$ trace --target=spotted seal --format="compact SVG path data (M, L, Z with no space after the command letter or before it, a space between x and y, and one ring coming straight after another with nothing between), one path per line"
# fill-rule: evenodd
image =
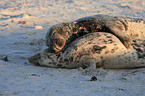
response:
M46 45L49 46L50 50L55 53L59 52L61 50L71 42L77 38L80 37L85 34L95 32L108 32L113 34L119 38L128 49L132 42L131 37L132 39L139 38L137 39L144 38L145 38L145 32L144 34L145 26L145 21L142 19L126 17L113 16L103 15L93 15L95 16L90 16L82 18L79 19L72 22L66 22L54 25L55 26L50 27L46 35Z
M29 58L29 62L35 65L45 66L57 68L76 68L81 67L86 70L92 70L98 68L132 68L145 67L145 39L134 39L131 48L127 49L123 44L117 37L112 34L103 32L95 32L93 33L87 34L74 40L71 44L64 49L58 53L55 53L51 52L49 48L42 51L34 55Z

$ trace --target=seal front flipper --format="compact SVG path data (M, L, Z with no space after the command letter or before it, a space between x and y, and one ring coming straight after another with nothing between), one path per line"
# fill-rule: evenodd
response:
M64 46L69 37L73 35L72 34L77 32L77 26L75 22L64 22L64 23L53 25L55 26L50 27L47 33L45 39L46 37L46 44L50 49L52 52L57 53L60 51L61 51L61 50Z
M130 48L132 43L132 41L131 37L123 32L117 28L109 28L109 29L111 32L112 33L117 37L119 38L121 42L125 45L126 48Z
M101 65L101 63L102 63L100 58L95 59L97 58L92 58L92 56L90 55L86 55L82 57L81 58L79 63L81 64L81 68L79 68L83 73L88 74L92 74L96 73L96 66ZM96 64L96 62L97 62L97 63ZM99 65L96 65L97 64ZM97 73L98 75L98 72Z
M84 69L81 67L78 68L78 70L82 72L84 74L92 75L92 76L96 75L100 75L102 73L106 71L102 68L96 68L97 65L96 64L102 65L102 62L100 60L97 64L94 59L90 59L92 60L89 60L89 64L90 66Z
M89 62L89 68L88 66L85 70L84 68L85 73L89 74L94 72L95 70L96 72L96 64L94 59L90 59Z

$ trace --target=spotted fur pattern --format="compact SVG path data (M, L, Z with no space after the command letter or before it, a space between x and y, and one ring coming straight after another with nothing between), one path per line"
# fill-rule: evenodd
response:
M29 58L29 62L35 65L46 66L50 67L63 68L77 68L79 67L91 69L100 68L132 68L145 67L145 55L139 55L140 53L145 54L145 39L137 39L133 41L135 43L132 43L132 47L128 49L123 45L117 37L112 34L103 32L96 32L88 34L87 34L75 40L68 46L64 49L58 53L52 53L49 48L42 51ZM144 50L141 50L143 51L138 50L139 48ZM137 43L140 42L139 44Z
M145 27L145 22L143 19L124 17L115 16L101 15L95 15L93 16L85 17L74 21L72 22L66 22L55 25L50 28L46 35L46 45L49 46L51 52L57 53L57 52L61 51L64 47L69 45L72 41L84 35L85 34L95 32L106 32L111 33L118 37L128 49L130 47L132 42L131 38L134 39L138 39L145 38L145 31L144 33Z

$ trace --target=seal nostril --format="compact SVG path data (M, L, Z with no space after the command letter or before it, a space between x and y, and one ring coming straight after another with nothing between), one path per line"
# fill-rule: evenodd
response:
M31 58L28 58L29 63L33 64L37 66L39 66L40 65L38 61L38 59L30 57Z
M41 65L37 62L34 62L34 65L39 66Z
M29 63L33 62L32 61L31 58L28 58Z

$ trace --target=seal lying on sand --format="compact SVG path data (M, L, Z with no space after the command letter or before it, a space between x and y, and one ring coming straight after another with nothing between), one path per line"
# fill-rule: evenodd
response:
M145 26L145 22L143 19L124 17L115 16L101 15L95 15L93 16L85 17L77 20L73 22L66 22L52 26L49 30L46 35L46 45L51 49L49 50L55 53L59 52L61 50L71 42L77 38L80 37L85 34L95 32L106 32L111 33L118 37L128 49L131 44L132 41L131 38L134 39L136 39L145 38L145 32L144 34Z
M84 70L92 70L98 68L134 68L145 67L145 39L138 39L134 40L133 47L131 45L131 48L127 49L121 42L117 37L112 34L103 32L96 32L88 34L87 34L75 40L68 46L64 49L58 53L54 53L50 52L49 48L42 51L29 58L29 62L35 65L45 66L57 68L73 68L82 67L83 69L86 68L88 68ZM139 41L139 45L138 43Z

